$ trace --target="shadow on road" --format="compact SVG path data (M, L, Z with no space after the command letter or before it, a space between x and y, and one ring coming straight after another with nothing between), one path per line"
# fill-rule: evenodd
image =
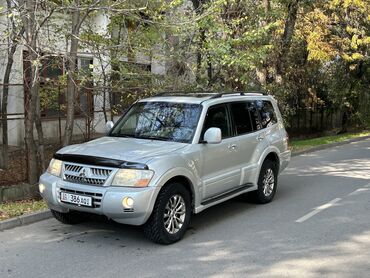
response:
M73 274L73 269L65 270L64 266L77 264L86 271L87 276L104 277L116 277L117 273L129 272L130 276L139 277L280 277L284 276L303 277L331 276L336 277L367 277L370 270L370 219L368 213L370 209L370 190L366 190L365 186L370 183L370 141L367 141L295 157L290 166L280 178L278 191L275 201L266 205L257 205L246 201L242 197L231 200L213 207L193 217L189 228L184 239L174 245L164 246L153 244L144 238L141 228L101 220L91 221L75 226L62 225L54 220L44 221L40 223L6 232L0 234L0 255L7 254L29 253L27 260L23 257L6 261L7 267L14 269L20 262L32 265L42 265L47 258L52 270L44 277L64 277ZM302 223L295 223L296 219L335 198L340 198L339 202L333 207L322 212ZM33 277L41 277L39 270L35 268L31 270ZM358 188L364 189L353 193ZM25 252L24 246L29 247ZM0 258L0 264L4 265Z

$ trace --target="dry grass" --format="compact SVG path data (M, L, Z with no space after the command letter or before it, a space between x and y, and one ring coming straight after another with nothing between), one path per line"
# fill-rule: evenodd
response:
M47 207L46 203L42 200L23 200L25 201L10 202L2 204L0 204L0 221L19 216L29 213L43 210L47 208Z

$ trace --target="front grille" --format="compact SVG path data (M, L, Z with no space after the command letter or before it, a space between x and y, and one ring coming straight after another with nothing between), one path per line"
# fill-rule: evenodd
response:
M110 175L114 169L91 166L83 166L83 165L67 163L65 161L64 165L63 180L74 183L93 185L98 186L102 186Z
M93 202L93 208L100 208L101 204L101 202L103 195L102 193L98 193L81 191L68 189L64 188L60 188L60 192L64 192L68 193L77 194L79 195L92 197ZM71 205L73 205L72 203Z

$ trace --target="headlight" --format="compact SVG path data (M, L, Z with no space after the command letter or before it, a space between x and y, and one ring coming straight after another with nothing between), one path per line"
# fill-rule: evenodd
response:
M120 169L115 175L113 180L111 184L113 186L139 187L144 187L148 186L149 183L153 176L154 172L150 170L146 170L126 169Z
M63 162L57 159L52 159L50 162L49 166L47 170L48 173L55 176L60 177L61 175L62 163Z

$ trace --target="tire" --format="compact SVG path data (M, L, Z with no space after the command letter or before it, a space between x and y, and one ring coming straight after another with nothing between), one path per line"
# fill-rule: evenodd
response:
M158 196L151 215L147 222L143 225L144 235L153 242L166 245L174 243L180 240L184 235L190 222L191 212L191 196L188 190L180 183L171 183L162 188ZM178 213L173 214L172 209L177 209ZM176 223L178 224L176 228Z
M261 168L258 181L258 189L254 192L254 198L257 203L264 204L268 203L272 201L275 195L277 187L278 173L277 174L278 168L276 164L276 163L270 160L265 160Z
M51 212L55 219L56 219L62 223L71 225L76 224L83 222L83 220L82 216L75 212L71 212L63 213L53 210L51 210Z

